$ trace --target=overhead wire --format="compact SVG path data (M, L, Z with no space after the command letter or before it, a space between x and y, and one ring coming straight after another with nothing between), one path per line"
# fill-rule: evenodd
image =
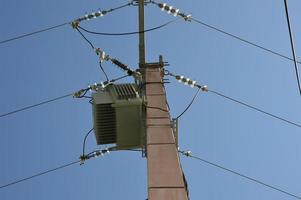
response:
M111 151L115 151L117 150L116 147L111 147L109 148L96 150L88 153L83 156L80 156L80 159L77 160L66 164L64 164L54 168L41 172L35 174L25 178L19 179L3 185L0 185L0 189L3 189L16 184L27 181L52 172L66 168L76 164L80 164L80 165L84 164L85 161L90 159L92 158L96 158L105 154L111 153L109 152ZM131 151L141 151L143 150L130 149L126 149L124 150Z
M85 161L91 159L91 158L95 158L99 156L103 155L106 153L110 153L110 151L114 151L116 150L113 146L113 148L102 149L96 150L84 155L85 156L80 156L80 159L77 160L60 166L32 175L28 177L17 180L0 186L0 189L3 189L16 184L41 176L55 171L71 166L79 163L80 165L84 164Z
M95 129L93 128L89 130L86 134L84 138L83 145L83 151L82 156L83 156L87 155L85 153L85 149L87 137L89 136L89 134Z
M134 76L134 78L136 78L141 75L139 74L140 73L131 69L125 64L121 62L115 58L112 58L108 55L102 50L99 48L95 48L95 47L91 41L85 37L85 35L79 30L79 26L74 28L80 33L80 34L83 38L91 47L96 53L99 57L99 65L107 80L108 82L109 80L109 78L102 65L102 62L106 60L109 60L114 64L123 70L127 72L128 75Z
M83 33L77 28L75 28L85 41L90 45L92 49L96 49L95 48L91 41L87 39Z
M202 21L192 17L191 20L199 24L216 31L228 36L229 36L240 41L255 47L270 53L283 58L287 60L293 61L295 60L287 56L275 51L258 44L255 43L243 38L233 34L224 30L211 25ZM299 63L301 63L300 61L296 61Z
M284 0L285 9L287 22L289 34L291 47L295 69L296 76L298 85L298 87L300 95L301 95L301 88L299 74L298 66L297 62L295 49L294 44L293 36L291 26L289 14L287 2L287 0Z
M93 34L99 35L112 36L120 36L131 35L145 33L160 29L169 25L178 20L177 18L176 20L172 20L163 24L152 28L146 29L143 31L124 32L120 33L115 33L101 32L97 32L88 30L80 26L78 26L78 28L88 33Z
M223 34L233 38L242 42L250 45L257 48L285 59L288 60L293 61L295 60L287 56L273 50L265 47L249 40L248 40L236 35L222 29L209 24L202 21L189 15L183 14L185 13L180 13L179 10L165 4L156 2L152 0L151 1L151 3L158 6L163 11L165 11L170 14L175 16L175 17L179 16L188 22L193 21L212 30L216 31ZM301 64L301 61L295 61L300 64Z
M65 168L76 164L81 162L81 160L77 160L54 168L52 169L41 172L28 177L17 180L4 185L2 185L1 184L0 189L3 189L16 184L32 179L49 173Z
M107 61L109 60L115 65L119 68L123 70L130 76L132 76L137 79L138 78L142 77L141 76L140 72L136 71L138 70L133 70L130 68L128 66L117 59L116 58L112 58L108 55L102 50L99 48L95 48L91 41L87 39L81 31L77 28L75 28L80 34L87 43L89 43L89 44L99 57L99 65L104 73L108 81L109 79L101 64L103 61Z
M86 42L90 45L93 50L96 50L95 46L93 44L90 40L86 38L84 34L77 28L75 28ZM106 80L109 81L109 78L107 74L102 65L101 60L99 63L99 66L101 70L105 76Z
M176 119L179 119L182 115L186 113L187 111L191 106L194 102L199 93L201 89L202 88L198 88L197 91L188 105L184 110L184 111L177 116Z
M173 77L178 80L178 81L183 83L192 87L196 87L199 89L200 89L205 92L209 92L213 94L217 95L225 99L229 100L233 102L244 106L261 113L273 118L277 119L294 126L301 128L301 125L297 123L291 121L284 118L271 113L263 110L263 109L258 108L249 104L236 99L221 93L208 88L208 86L203 86L197 83L197 82L183 76L177 75L175 75L167 70L165 70L164 75L168 75Z
M208 91L214 94L231 101L239 104L244 106L261 113L274 118L282 121L297 127L300 128L301 128L301 125L291 121L284 118L263 110L249 104L245 103L241 101L225 95L219 92L212 90L209 89Z
M0 44L2 44L16 40L26 37L40 33L48 31L54 29L64 26L69 24L71 22L68 22L64 23L57 25L49 27L36 31L29 33L28 33L21 35L8 39L0 41Z
M6 113L0 114L0 118L10 115L27 110L40 106L46 104L59 100L72 96L75 98L80 98L85 97L85 94L90 90L95 90L95 86L96 87L100 84L95 84L97 85L89 85L87 88L81 89L78 91L71 93L67 94L54 98L45 101L39 102L39 103L28 106L23 107ZM114 79L110 81L105 81L108 82L114 82L123 78L127 77L128 76L123 76L116 79Z
M110 80L112 81L110 82L113 82L123 79L127 77L129 77L129 75L125 75L120 77Z
M109 78L103 67L101 62L99 62L100 69L101 69L105 76L107 81L109 81Z
M133 5L133 1L130 1L130 2L117 7L109 9L107 12L112 12L126 7L129 6Z
M74 93L71 93L54 98L45 101L39 102L39 103L28 106L23 107L19 109L11 111L6 113L0 114L0 118L10 115L27 110L40 106L44 104L46 104L59 100L72 96L77 97L75 98L80 98L85 96L85 95L92 86L87 87L89 88L82 89ZM129 76L130 75L126 75L119 77L105 82L114 82L120 80Z
M271 189L282 193L289 196L293 197L297 199L301 199L301 196L299 196L290 192L284 190L279 188L272 185L251 177L243 174L239 172L232 170L223 166L207 160L197 156L192 155L190 151L178 151L182 154L188 157L195 159L212 166L222 170L233 174L239 176L243 178L261 185L267 187Z
M10 115L23 111L34 108L35 107L41 106L41 105L50 103L51 102L52 102L62 99L69 97L74 95L74 93L68 93L70 94L63 95L55 98L40 102L40 103L35 104L28 106L12 111L6 113L0 114L0 118Z
M56 25L45 28L32 32L24 34L18 36L3 40L0 41L0 44L8 43L9 42L20 39L37 34L48 31L59 28L59 27L63 27L63 26L72 24L75 21L68 21L70 22L66 22ZM102 16L104 14L115 11L128 6L133 5L133 3L132 1L130 2L117 7L109 9L110 10L102 11ZM88 20L92 19L89 17L92 15L87 15L87 16L77 19L79 21ZM95 16L92 16L92 18L95 18Z

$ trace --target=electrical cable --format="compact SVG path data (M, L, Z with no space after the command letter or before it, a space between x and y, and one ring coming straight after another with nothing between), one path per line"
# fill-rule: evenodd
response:
M214 163L199 157L191 155L191 152L183 151L178 151L182 154L188 157L189 157L193 158L202 162L220 169L231 173L233 174L249 180L256 183L264 186L269 188L287 195L298 199L301 199L301 197L291 193L284 190L271 185L263 182L257 179L250 177L238 172L222 166L218 164Z
M0 189L3 189L10 186L26 181L37 177L40 176L44 175L48 173L62 169L73 165L81 162L81 160L76 160L78 161L74 161L60 166L43 172L38 173L28 177L14 181L4 185L0 186Z
M208 87L209 86L204 86L197 84L197 82L188 78L184 77L185 76L176 75L172 73L171 74L168 70L164 70L164 75L168 75L173 77L180 82L190 86L191 87L196 87L200 89L205 92L210 92L214 94L239 104L249 108L266 115L282 121L295 126L299 128L301 128L301 125L291 121L278 116L263 110L251 105L238 100L231 97L225 95L219 92L213 90L209 90Z
M108 153L111 151L115 151L115 149L113 148L110 148L106 149L102 149L93 151L84 156L80 156L80 159L63 165L56 167L52 169L41 172L25 178L14 181L4 185L0 186L0 189L3 189L10 186L26 181L52 172L68 167L78 163L80 163L80 165L84 164L84 161L97 157L106 153Z
M125 4L114 8L108 10L107 12L112 12L126 7L129 6L133 5L133 1L130 2Z
M191 101L181 114L180 114L175 118L178 119L191 107L191 106L195 100L199 93L201 89L202 88L198 88L198 89Z
M127 77L129 77L129 75L126 75L119 77L111 80L111 82L115 82L119 80L123 79Z
M115 65L119 67L121 69L125 71L126 71L129 76L133 76L134 78L139 79L141 76L140 72L136 71L138 70L133 70L130 68L125 64L121 62L115 58L111 58L108 54L107 56L104 51L99 48L95 48L91 41L89 41L81 31L76 27L75 28L80 34L87 43L89 43L89 44L99 57L100 66L105 75L108 81L109 79L107 75L102 67L101 62L109 60Z
M164 3L159 3L152 0L151 3L156 5L163 11L165 11L170 14L176 16L174 17L178 16L182 17L185 21L189 21L187 22L193 21L201 25L223 34L231 37L240 41L248 44L255 47L260 49L278 56L291 61L293 61L295 60L291 58L275 51L267 48L263 46L250 41L238 36L221 29L211 25L193 17L190 15L185 15L184 13L180 13L179 10L180 9L175 9L175 8ZM300 61L295 61L298 62L300 65L301 63Z
M67 25L72 24L72 22L66 22L64 23L49 27L36 31L29 33L28 33L14 37L4 40L0 41L0 44L2 44L16 40L33 35L44 32L61 27ZM128 6L133 5L133 2L131 2L108 10L103 12L103 13L107 14L106 13L112 12L117 10ZM84 20L88 20L91 18L85 17L78 19L80 21Z
M284 0L285 9L287 22L288 28L290 39L291 48L293 56L294 66L295 66L295 70L298 86L299 92L301 96L301 88L299 74L298 66L297 62L295 49L294 45L293 36L291 28L290 20L289 16L289 12L288 9L287 0Z
M270 53L288 60L293 61L295 60L291 58L275 51L267 48L263 46L242 38L243 37L240 37L228 32L221 29L208 24L197 19L193 18L190 19L193 21L194 21L199 24L216 31L228 36L229 36L240 41L255 47L263 50ZM299 63L301 63L300 61L296 61Z
M0 117L0 118L13 114L23 111L39 106L45 104L55 101L68 97L72 96L73 94L74 93L69 93L71 94L68 94L58 97L51 99L35 104L21 108L16 110L1 114Z
M82 96L79 98L83 98L92 99L92 97L90 96Z
M77 28L75 28L86 42L90 45L92 49L96 49L95 48L91 41L89 41L81 31Z
M212 90L208 90L208 92L210 92L214 94L229 100L231 101L239 104L254 110L269 116L277 119L287 123L295 126L299 128L301 128L301 125L296 123L283 118L275 115L271 113L267 112L263 110L248 104L233 98L225 95L219 92Z
M108 76L103 67L100 61L99 64L99 65L106 78L107 81L109 81L109 80Z
M0 44L2 44L13 41L19 39L33 35L47 31L61 27L69 24L69 22L65 22L67 23L64 23L57 25L45 28L40 30L25 34L18 36L8 39L0 41Z
M83 33L77 28L75 28L86 42L91 46L91 48L95 50L95 48L91 41L87 39ZM99 62L99 66L101 70L104 74L106 78L107 81L109 81L109 78L102 65L101 62Z
M72 96L76 98L81 98L86 97L85 95L90 89L94 89L92 88L96 86L89 86L88 88L82 89L74 93L72 93L60 96L55 98L40 102L40 103L35 104L28 106L12 111L6 113L0 114L0 118L13 114L23 111L39 106L62 99Z
M83 152L82 156L85 156L85 147L87 138L89 135L94 129L93 127L92 129L90 129L87 133L84 138L83 145Z
M160 29L178 20L177 18L176 20L172 20L159 26L157 26L153 28L147 29L143 31L126 32L120 33L113 33L99 32L91 31L84 28L80 26L78 26L78 28L88 33L93 34L109 36L118 36L131 35L143 33L150 32L155 30Z

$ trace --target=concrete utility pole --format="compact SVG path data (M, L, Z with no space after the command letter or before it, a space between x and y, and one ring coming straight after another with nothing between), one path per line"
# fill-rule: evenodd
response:
M144 29L144 0L138 0L139 16L139 63L140 69L143 75L143 80L145 87L144 92L147 104L146 111L146 150L148 174L148 200L188 200L188 193L183 173L180 164L176 142L172 129L172 125L166 101L166 95L163 80L163 69L164 65L162 56L160 57L160 61L156 63L145 63L145 48L144 33L142 33Z

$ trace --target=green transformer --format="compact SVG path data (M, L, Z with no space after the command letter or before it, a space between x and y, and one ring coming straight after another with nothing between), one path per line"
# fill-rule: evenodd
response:
M98 145L109 144L116 144L116 148L120 150L140 148L145 144L145 130L144 126L145 122L143 119L143 101L138 92L138 88L136 84L112 84L92 94L92 100L94 130L96 139Z

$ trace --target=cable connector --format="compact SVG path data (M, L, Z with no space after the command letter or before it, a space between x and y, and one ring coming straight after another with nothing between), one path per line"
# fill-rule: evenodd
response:
M99 57L99 62L101 63L105 61L108 61L110 59L109 55L106 54L103 50L99 48L95 48L94 50L95 52Z
M82 89L78 91L73 94L73 98L80 98L84 97L86 93L90 90L94 91L98 91L99 86L101 86L101 84L94 83L93 85L89 85L87 88L83 89Z
M79 26L79 21L76 20L72 22L71 21L71 25L73 29L77 29Z
M109 154L110 152L111 151L108 148L104 149L96 150L92 152L85 155L82 155L78 158L80 158L80 165L83 165L84 164L86 160L88 160L92 158L96 158L100 156L104 156L105 154Z
M75 98L80 98L90 89L88 88L86 89L82 89L74 93L73 96Z
M176 17L178 16L182 17L185 21L191 21L192 14L191 16L191 14L187 14L189 15L180 12L179 9L173 8L173 6L170 6L165 3L158 3L154 1L151 1L152 3L156 5L163 11L167 12L167 13L172 15Z
M190 151L184 151L178 150L178 152L179 152L183 155L189 157L193 156L192 155L192 152Z
M204 92L208 92L209 90L207 85L203 85L205 86L201 86L201 90Z

